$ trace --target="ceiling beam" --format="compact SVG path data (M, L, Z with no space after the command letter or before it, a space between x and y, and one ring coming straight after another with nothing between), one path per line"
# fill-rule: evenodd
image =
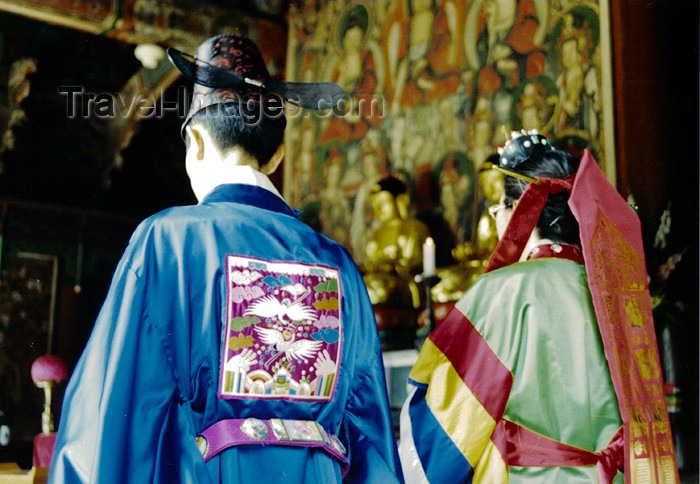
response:
M104 1L100 2L95 1L77 2L63 2L40 0L7 0L0 3L0 11L20 15L43 22L94 34L100 34L111 28L118 18L119 2L115 0ZM76 3L83 3L82 10ZM97 8L89 9L90 5ZM99 13L105 14L100 17Z

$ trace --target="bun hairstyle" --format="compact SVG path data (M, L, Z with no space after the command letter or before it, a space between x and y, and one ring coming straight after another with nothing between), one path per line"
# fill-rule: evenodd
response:
M390 193L395 197L408 192L407 187L405 183L399 179L393 176L387 176L375 184L371 191L373 193L377 193L381 191L386 191Z
M554 149L546 138L535 131L513 133L513 139L508 142L503 149L499 149L499 167L509 169L515 175L519 174L532 178L542 177L551 178L564 178L576 172L580 161L564 151ZM579 226L568 205L570 191L564 190L556 194L550 194L538 221L537 226L541 237L555 242L580 245ZM508 206L512 205L522 195L528 184L524 180L506 173L505 180L505 198L504 203Z

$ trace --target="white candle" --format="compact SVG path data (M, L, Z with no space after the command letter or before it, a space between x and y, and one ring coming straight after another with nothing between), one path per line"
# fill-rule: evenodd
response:
M423 246L423 276L427 277L434 276L436 268L435 265L435 244L432 238L428 237L425 242Z

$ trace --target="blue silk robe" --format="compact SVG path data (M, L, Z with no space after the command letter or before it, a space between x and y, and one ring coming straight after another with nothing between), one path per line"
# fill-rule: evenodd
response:
M90 339L67 388L49 482L140 483L194 482L198 483L277 482L333 483L342 481L339 461L319 448L248 445L232 447L205 463L195 442L195 435L219 420L230 418L279 418L316 420L345 444L351 467L345 481L390 483L401 480L375 321L363 281L347 250L295 219L293 212L279 196L257 186L235 184L218 186L197 206L170 208L144 221L134 233L113 278L113 282ZM295 401L291 399L221 399L217 396L226 298L224 260L227 253L270 261L293 261L305 264L319 264L338 269L344 294L341 307L343 344L335 391L330 401Z

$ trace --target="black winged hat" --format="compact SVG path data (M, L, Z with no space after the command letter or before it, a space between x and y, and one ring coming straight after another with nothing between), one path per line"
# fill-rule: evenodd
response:
M183 125L183 129L195 113L211 105L252 100L257 103L266 98L275 97L307 109L329 109L345 96L345 92L336 84L328 82L307 83L279 81L271 78L259 49L252 40L237 34L221 34L205 40L197 49L194 57L171 47L167 51L168 59L185 77L194 82L193 99Z

